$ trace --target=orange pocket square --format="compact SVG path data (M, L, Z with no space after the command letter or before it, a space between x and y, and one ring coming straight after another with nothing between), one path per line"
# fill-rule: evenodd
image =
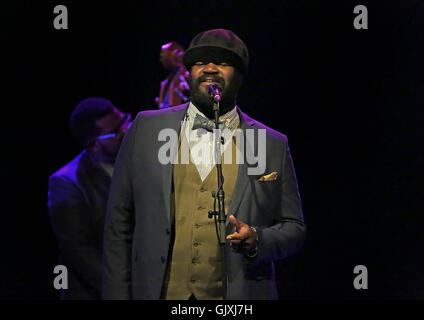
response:
M278 176L278 173L277 172L273 172L267 175L265 175L259 178L258 181L273 181L277 180Z

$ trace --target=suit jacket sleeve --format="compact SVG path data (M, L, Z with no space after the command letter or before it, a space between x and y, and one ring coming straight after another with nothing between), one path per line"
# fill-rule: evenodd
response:
M139 121L140 115L135 120L122 142L115 164L108 201L105 223L103 250L103 284L102 295L103 299L131 299L131 291L130 287L131 279L131 258L134 223L134 213L133 194L131 178L132 158L132 150L134 146L137 124Z
M96 244L89 209L82 192L78 187L75 182L68 177L64 176L52 176L49 180L49 191L48 196L50 220L60 249L64 265L72 269L72 271L80 280L84 285L94 290L100 297L101 287L101 250Z
M283 144L283 151L281 169L281 203L279 212L275 212L273 225L269 227L257 227L259 240L258 247L258 255L250 262L254 265L282 259L299 251L304 241L306 228L304 222L301 201L299 192L293 163L286 137L284 135Z

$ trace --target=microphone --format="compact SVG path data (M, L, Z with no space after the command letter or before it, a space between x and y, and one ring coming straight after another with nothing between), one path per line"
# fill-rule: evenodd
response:
M208 91L210 95L214 100L215 102L219 102L221 99L222 92L222 88L218 85L216 84L212 84L208 87Z

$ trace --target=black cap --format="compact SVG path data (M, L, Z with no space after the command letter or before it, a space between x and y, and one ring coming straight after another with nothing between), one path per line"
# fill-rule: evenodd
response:
M199 33L194 37L185 53L183 58L184 64L189 70L193 64L200 60L205 60L216 62L227 62L240 70L243 74L247 73L249 58L248 50L244 42L236 35L232 31L224 29L214 29Z

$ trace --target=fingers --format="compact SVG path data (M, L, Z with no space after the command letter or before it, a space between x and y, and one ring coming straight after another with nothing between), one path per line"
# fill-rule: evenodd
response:
M255 243L255 238L253 234L248 225L240 221L238 221L234 215L229 215L229 221L234 228L235 228L235 232L227 236L226 239L230 241L230 245L235 251L239 252L243 251L248 252L254 247Z
M236 232L239 232L243 227L247 227L248 226L244 223L238 220L237 219L234 215L230 215L229 217L229 221L232 226L234 227Z
M229 240L230 245L234 250L238 252L243 251L250 251L253 247L255 243L255 238L251 237L246 233L242 234L236 232L232 234L227 236L226 239Z
M240 245L243 241L244 240L239 233L237 233L237 232L227 236L226 239L229 240L230 246L233 249L237 252L241 249Z
M243 234L236 232L232 234L231 234L226 237L227 240L239 240L243 241L247 239L248 235L247 234Z
M234 228L235 228L235 232L231 234L226 237L228 240L240 240L244 241L245 240L249 237L250 233L249 226L246 224L240 221L238 221L234 215L230 215L229 220L229 221Z
M230 215L229 220L230 224L235 228L237 228L237 224L238 220L236 219L234 215Z

